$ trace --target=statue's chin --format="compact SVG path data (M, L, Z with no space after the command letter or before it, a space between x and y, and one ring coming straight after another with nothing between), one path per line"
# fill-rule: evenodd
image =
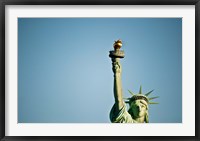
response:
M144 117L146 115L142 112L140 112L139 115L139 117Z
M134 118L140 118L140 114L138 113L136 114L134 114Z
M139 113L134 114L135 119L136 118L139 118L144 117L144 114L141 112Z

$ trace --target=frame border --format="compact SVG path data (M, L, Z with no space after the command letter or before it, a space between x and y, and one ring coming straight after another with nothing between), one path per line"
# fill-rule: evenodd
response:
M199 133L200 123L199 119L200 117L200 101L198 84L199 80L199 58L200 50L199 52L200 42L200 0L122 0L124 1L116 0L83 0L44 0L0 0L0 14L1 12L0 19L0 69L1 67L0 76L0 141L11 141L32 140L45 141L49 140L53 141L64 140L70 141L83 140L103 140L107 141L116 140L131 140L138 141L155 140L170 141L168 140L200 141L200 131ZM195 137L187 136L76 136L78 137L72 136L5 136L5 6L8 5L195 5Z

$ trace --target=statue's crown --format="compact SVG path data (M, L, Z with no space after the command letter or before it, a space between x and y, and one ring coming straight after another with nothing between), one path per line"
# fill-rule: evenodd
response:
M157 98L158 98L158 96L154 97L149 97L151 98L147 97L154 91L152 90L149 92L145 94L142 94L142 88L140 85L140 89L138 94L135 94L129 90L128 89L129 93L133 96L129 98L124 98L127 100L124 102L129 104L129 105L134 101L140 99L144 100L149 104L159 104L156 102L151 102L149 101Z

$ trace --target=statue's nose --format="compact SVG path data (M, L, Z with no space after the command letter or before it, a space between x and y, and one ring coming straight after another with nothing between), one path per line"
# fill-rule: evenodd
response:
M141 111L141 106L139 105L137 105L138 111Z

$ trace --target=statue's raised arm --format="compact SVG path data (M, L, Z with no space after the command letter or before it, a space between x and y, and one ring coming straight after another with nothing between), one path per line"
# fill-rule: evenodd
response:
M112 68L114 75L114 89L113 89L115 101L115 109L116 111L120 111L122 108L124 104L123 100L123 96L122 85L121 78L122 66L121 66L119 58L112 58Z
M148 115L148 104L158 104L154 102L150 102L150 100L157 98L157 97L148 98L148 96L152 91L149 92L145 94L142 94L142 90L141 86L138 94L134 94L133 92L129 91L130 92L132 96L131 98L127 98L125 102L124 99L123 98L122 83L121 78L122 70L122 66L120 63L120 58L124 58L124 52L121 50L120 49L122 46L122 42L121 40L117 40L114 44L114 50L112 51L110 51L109 57L111 58L112 62L112 68L114 75L114 94L115 102L111 110L110 114L110 118L111 122L116 123L142 123L146 122L147 123L149 122ZM129 108L127 111L126 104L124 103L128 103L129 104Z
M110 114L110 118L111 122L126 123L128 118L132 120L131 116L130 115L126 110L126 107L123 98L122 83L121 79L122 69L122 65L120 63L120 58L124 58L124 51L120 50L120 49L122 46L122 42L121 40L117 40L116 42L115 40L114 46L113 44L114 50L112 51L110 51L109 57L111 58L112 62L112 68L114 75L114 85L113 89L115 101L115 103L112 108ZM124 117L122 116L126 115L129 117L124 120L123 119ZM120 113L124 113L123 114L121 117Z
M122 108L124 104L123 99L122 83L121 80L122 67L120 63L120 58L124 58L124 52L121 50L120 49L122 46L122 42L121 40L117 40L113 45L114 49L114 51L110 51L110 55L109 55L112 59L111 58L112 62L112 68L114 75L114 88L113 92L114 90L115 105L115 109L116 111L120 111Z

